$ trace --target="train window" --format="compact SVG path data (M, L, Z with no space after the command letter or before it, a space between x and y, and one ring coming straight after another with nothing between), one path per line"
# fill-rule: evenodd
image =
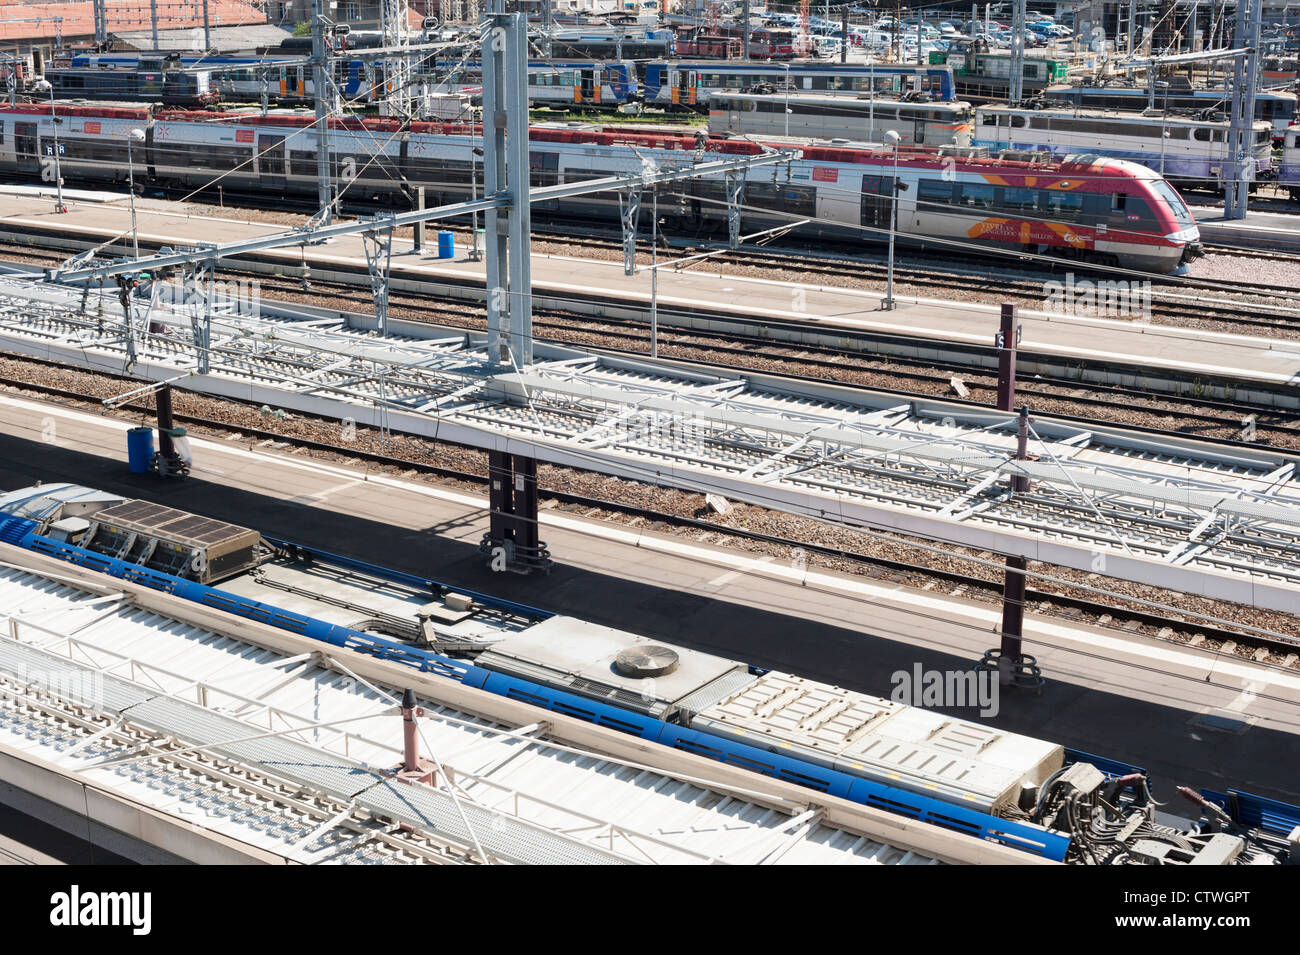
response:
M1185 126L1171 126L1165 128L1168 134L1168 139L1173 140L1181 140L1186 141L1189 136L1189 128Z
M1154 213L1146 200L1138 196L1123 194L1116 194L1111 197L1111 212L1109 218L1110 224L1130 228L1140 227L1149 229L1155 226L1156 220Z
M995 186L981 183L964 183L958 185L957 194L957 205L964 207L978 209L989 209L993 207L995 199Z
M1011 187L1002 187L1001 195L997 204L999 209L1012 212L1033 212L1037 205L1037 190L1027 188Z
M1079 218L1083 208L1083 194L1054 190L1043 190L1042 205L1044 210L1051 218L1066 221L1075 221Z
M994 114L982 114L982 126L997 126L998 122L998 117Z
M1257 144L1271 143L1272 139L1272 130L1270 127L1269 129L1261 130L1256 133L1255 140Z
M1157 197L1164 202L1168 211L1172 213L1180 227L1185 228L1195 225L1195 220L1179 194L1164 180L1153 180L1150 184Z
M1012 128L1022 128L1026 126L1026 117L1019 115L1012 115L1010 118L1010 124Z
M290 171L292 175L302 177L314 177L316 173L316 156L315 152L290 151Z
M534 152L530 153L531 182L533 186L545 186L558 184L558 153L548 152Z
M785 212L797 216L810 218L816 216L816 187L785 184L781 188L781 205Z
M925 211L935 212L940 211L946 211L952 203L954 187L955 184L936 180L920 180L918 187L918 203L928 207Z
M1194 130L1194 138L1200 142L1209 142L1211 137L1211 132L1208 128L1200 127Z

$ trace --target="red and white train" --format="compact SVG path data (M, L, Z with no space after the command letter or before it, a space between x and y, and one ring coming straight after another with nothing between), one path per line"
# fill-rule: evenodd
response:
M796 161L749 170L743 195L745 231L795 224L793 234L847 241L879 241L887 236L896 197L899 235L908 244L1040 252L1159 273L1173 272L1200 252L1198 226L1178 193L1153 170L1121 160L1081 155L1050 163L964 157L911 147L899 152L831 144L804 144ZM137 128L145 135L130 151L137 183L189 192L219 182L225 192L312 198L316 193L316 138L310 115L289 112L262 114L160 112L117 107L59 106L59 161L65 184L90 186L127 180L129 135ZM482 145L481 131L467 125L355 119L334 122L330 131L332 167L345 201L384 202L407 209L417 186L425 186L428 205L456 202L471 195L471 175L483 173L471 150ZM542 126L531 129L532 183L539 186L641 171L643 159L664 163L759 152L760 146L743 139L698 141L692 133ZM49 106L0 107L0 175L50 178L55 139ZM725 184L718 178L679 182L663 187L658 206L671 231L699 233L726 228ZM599 194L534 204L534 216L618 221L618 196Z

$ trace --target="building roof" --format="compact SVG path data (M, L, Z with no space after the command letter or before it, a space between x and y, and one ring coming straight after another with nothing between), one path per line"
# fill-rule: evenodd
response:
M7 4L0 8L0 41L64 38L94 36L93 2ZM151 30L151 13L149 0L105 0L107 30L111 33L134 30ZM241 0L209 0L209 22L212 27L267 23L266 14L252 3ZM201 27L203 23L202 3L174 0L157 0L156 7L159 30Z
M265 23L242 26L213 26L210 31L211 47L221 53L232 53L277 47L284 38L292 35L291 31L274 24ZM196 38L193 28L159 31L158 42L154 43L151 29L125 31L117 30L110 31L117 47L138 50L194 50L203 48L202 36Z

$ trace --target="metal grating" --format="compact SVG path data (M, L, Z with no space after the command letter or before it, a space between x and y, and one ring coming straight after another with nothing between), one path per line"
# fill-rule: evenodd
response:
M648 362L577 356L575 352L520 370L495 367L471 338L376 338L339 321L303 319L264 308L258 318L217 314L212 319L211 373L190 379L189 387L481 446L511 445L519 453L630 478L706 492L852 526L885 528L1095 572L1100 554L1112 576L1275 609L1293 608L1300 585L1300 498L1292 457L1110 431L1095 434L1065 423L1035 420L1027 461L1015 460L1016 422L1010 414L918 401L900 409L894 398L801 383L779 391L767 379L687 373ZM142 378L172 377L196 368L194 333L199 317L185 312L168 318L168 334L125 333L116 303L91 293L84 308L80 291L0 279L0 341L5 347L81 365L121 368L127 360ZM1016 476L1033 477L1032 490L1012 495L1008 484Z
M93 677L103 688L103 710L124 717L128 722L190 745L202 746L267 774L419 829L435 831L466 847L474 846L474 836L490 856L522 864L609 864L623 861L617 855L463 801L460 806L474 832L471 837L450 793L426 787L396 783L362 765L282 737L236 742L259 734L258 728L189 703L154 693L114 676L92 670L33 647L0 640L0 669L23 681L38 673L44 685L53 677L62 678L58 685L75 685L75 680Z

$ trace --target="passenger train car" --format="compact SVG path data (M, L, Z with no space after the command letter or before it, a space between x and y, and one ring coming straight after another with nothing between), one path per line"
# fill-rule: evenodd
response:
M944 66L872 65L795 63L780 65L758 63L679 60L647 63L642 70L642 96L647 105L707 109L711 97L718 91L765 84L807 93L852 94L875 91L877 95L898 97L910 92L926 93L934 100L949 102L955 99L951 68Z
M310 105L315 102L310 67L301 57L286 56L251 57L211 56L200 53L169 53L169 60L186 72L202 71L208 76L211 90L220 101L228 103L257 103L265 93L269 102L281 105ZM376 66L357 59L335 62L333 80L342 98L353 103L367 103L370 99L376 76ZM67 67L87 71L133 70L142 68L151 59L143 54L122 52L114 53L81 54L68 58ZM158 97L132 97L123 93L116 100L141 99L158 103Z
M1086 154L1050 164L986 158L968 149L910 147L902 152L816 143L798 145L794 162L749 170L744 193L747 220L774 228L802 219L794 234L853 242L878 241L887 235L894 196L902 241L920 245L948 240L967 246L1036 251L1160 272L1172 272L1199 252L1197 227L1181 198L1155 172L1131 163ZM133 127L145 130L145 143L134 150L136 180L165 188L199 190L221 174L224 191L311 197L317 194L315 144L311 115L279 113L164 113L152 118L144 110L61 107L62 172L68 183L122 182L127 174L126 138ZM357 174L340 184L347 199L408 205L417 186L424 186L429 205L463 200L471 194L472 149L481 143L481 132L467 125L419 123L405 130L394 120L345 120L331 124L332 164L340 175L348 168ZM533 185L546 185L641 171L643 160L671 163L764 151L763 145L746 140L700 140L688 133L609 131L556 124L535 126L531 132ZM676 231L702 233L726 229L725 185L721 177L673 184L659 199L659 209ZM5 134L0 151L0 173L38 174L44 149L54 136L49 107L0 108ZM618 196L599 193L534 204L534 215L619 222Z
M1204 188L1216 188L1230 169L1226 164L1229 123L1174 116L1147 116L1137 113L1063 109L1032 109L985 105L976 110L974 144L992 149L1039 150L1058 156L1085 151L1140 163L1175 181ZM1255 161L1254 178L1266 178L1272 174L1272 126L1259 120L1253 124L1250 152Z
M1009 92L1009 81L1012 58L1010 52L992 52L981 42L972 46L969 42L958 43L948 51L932 51L929 55L930 65L946 65L952 68L955 93L958 98L977 103L1007 100ZM1062 59L1026 55L1024 62L1024 77L1022 87L1025 96L1030 96L1052 85L1066 82L1068 78L1068 62Z
M628 734L646 747L667 747L1059 862L1082 864L1285 864L1291 860L1286 835L1300 820L1300 808L1235 790L1203 791L1192 798L1211 804L1197 824L1158 813L1144 769L978 722L756 666L407 574L204 518L205 537L175 532L196 520L187 512L69 484L51 483L0 493L0 542L320 642L321 646L366 654L480 691Z
M607 61L555 58L547 60L530 60L528 64L528 99L535 106L596 108L611 108L639 100L640 90L636 64L631 61ZM469 62L438 60L433 63L435 83L439 86L466 89L482 88L481 65L476 61Z
M898 133L901 144L933 146L950 145L967 146L971 144L973 108L967 103L918 103L884 98L754 92L718 91L710 99L709 128L712 133L769 136L788 136L880 143L888 130Z
M1284 137L1281 160L1277 178L1278 184L1288 189L1293 201L1300 202L1300 126L1288 128Z
M177 57L141 57L117 62L100 61L89 57L61 58L44 69L44 76L56 99L150 102L171 106L200 107L219 102L220 95L212 70L193 66L185 67ZM98 62L85 63L86 59Z
M1188 87L1172 87L1166 84L1157 87L1152 98L1145 88L1110 86L1075 86L1053 85L1044 91L1043 96L1051 105L1066 104L1076 107L1107 110L1144 110L1151 102L1156 109L1185 111L1196 110L1227 112L1231 100L1223 90L1195 89ZM1256 93L1256 119L1271 123L1275 140L1280 140L1295 118L1297 97L1294 92L1261 92Z

